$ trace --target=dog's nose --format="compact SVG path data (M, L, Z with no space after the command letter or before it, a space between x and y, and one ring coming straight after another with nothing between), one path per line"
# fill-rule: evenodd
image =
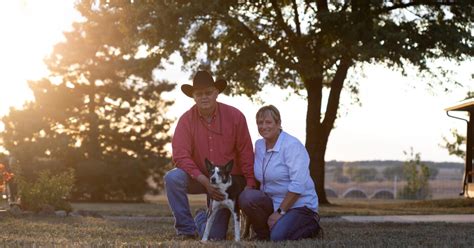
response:
M211 183L214 184L216 183L216 179L214 178L215 177L211 178Z

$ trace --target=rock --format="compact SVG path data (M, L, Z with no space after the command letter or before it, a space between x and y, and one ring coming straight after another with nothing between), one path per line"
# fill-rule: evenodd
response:
M103 218L103 216L96 212L84 210L77 210L79 211L75 211L75 213L81 216L86 217Z
M55 215L59 217L66 217L67 216L67 212L63 210L58 210L60 211L55 211Z
M48 204L44 204L39 212L39 215L46 216L51 216L55 215L55 208L52 206Z
M72 211L74 212L70 212L69 215L69 216L74 217L78 217L82 216L78 213L76 212L78 211Z
M8 211L6 210L2 210L4 209L0 210L0 217L3 217L8 216Z
M23 212L19 206L20 205L15 204L12 204L9 209L8 212L12 215L16 217L17 216L19 216L23 214Z

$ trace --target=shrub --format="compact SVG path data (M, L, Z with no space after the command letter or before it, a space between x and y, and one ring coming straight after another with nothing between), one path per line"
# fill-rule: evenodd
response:
M390 181L393 181L396 177L397 179L398 180L405 180L405 176L403 171L403 167L401 166L391 166L385 168L382 173L383 173L384 178Z
M18 182L20 199L21 199L21 207L25 210L29 210L37 212L47 206L51 206L56 210L64 210L70 212L72 209L70 204L67 200L74 184L74 172L71 168L61 173L53 174L48 170L41 171L38 177L35 181L31 182L28 181L23 178L19 178Z
M361 168L351 167L349 168L348 168L347 172L351 178L352 181L359 182L363 182L376 181L377 171L375 168Z
M407 180L407 184L400 193L400 198L407 199L426 199L430 197L430 190L428 182L430 175L429 169L425 164L421 162L420 155L419 153L414 154L412 149L409 160L404 163L403 168L404 175Z

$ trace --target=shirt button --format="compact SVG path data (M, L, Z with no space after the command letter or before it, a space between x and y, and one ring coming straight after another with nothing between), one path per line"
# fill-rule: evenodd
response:
M212 137L210 136L207 138L212 139Z
M214 151L212 150L214 149L210 149L210 152Z

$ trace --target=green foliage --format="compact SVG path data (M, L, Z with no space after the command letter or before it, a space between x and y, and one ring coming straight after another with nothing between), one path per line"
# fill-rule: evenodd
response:
M352 181L359 182L363 182L376 181L377 171L375 168L359 168L349 167L347 170L347 172L350 177Z
M75 187L72 195L74 199L84 200L101 201L107 200L112 201L143 201L143 197L145 193L156 194L164 186L160 183L165 172L170 169L168 159L155 157L142 161L135 159L124 159L119 161L113 160L107 160L104 162L96 160L88 160L80 162L76 166L76 177L78 182L81 182L82 187ZM159 182L152 190L147 180L149 178L155 182Z
M338 115L341 92L357 93L357 83L345 79L353 77L350 69L369 63L381 63L403 72L412 66L425 76L437 77L436 70L429 63L439 58L464 62L474 55L472 34L473 8L470 0L448 1L318 1L207 1L182 0L130 1L108 1L91 10L92 0L85 0L77 2L77 8L87 21L74 25L74 31L66 34L67 42L57 45L53 54L47 61L53 76L63 77L62 83L58 85L45 80L36 84L35 99L43 103L20 115L21 119L30 118L24 127L12 120L7 120L6 128L15 125L15 131L24 128L31 130L26 135L15 137L4 137L10 152L21 145L21 150L53 153L66 154L65 149L45 149L50 142L66 144L72 148L82 141L79 158L70 164L89 159L107 161L102 156L111 150L116 154L134 154L135 158L142 159L140 151L153 147L155 153L161 153L166 139L156 142L150 138L158 133L165 134L169 127L165 124L151 127L135 123L150 115L161 121L167 105L143 104L151 93L158 95L166 86L156 90L151 80L153 69L160 66L174 54L180 55L187 69L194 71L204 66L230 82L226 93L253 96L267 84L291 89L306 96L308 100L306 146L311 157L310 173L315 180L320 201L327 202L324 192L324 158L329 137ZM41 145L34 146L42 136L42 129L48 140ZM116 124L126 116L125 127ZM438 81L452 83L450 79L441 77ZM12 128L9 135L16 136ZM15 156L22 156L19 150Z
M472 46L474 39L472 35L473 8L470 0L448 1L414 1L407 3L399 1L233 1L156 0L152 1L113 1L100 5L93 20L103 18L113 25L104 25L101 31L112 32L123 38L113 45L125 53L136 50L139 43L146 52L141 62L154 66L170 58L171 54L179 54L183 60L185 68L194 71L201 67L207 67L230 83L226 93L253 96L268 83L283 88L291 88L305 96L308 102L306 144L311 160L310 171L316 184L320 202L327 202L324 192L324 157L329 136L337 118L341 92L357 93L357 83L347 79L353 77L350 69L369 63L381 63L402 71L414 67L424 77L437 78L436 82L452 83L442 69L439 73L429 65L434 60L441 58L458 61L467 61L474 53ZM81 1L77 8L87 17L91 17L91 1ZM144 66L140 73L149 73ZM324 89L328 89L328 95L323 94Z
M405 180L407 180L406 179L403 166L392 166L385 168L382 173L387 180L394 180L396 176L397 180ZM439 169L434 165L430 164L426 164L426 165L429 170L429 175L430 173L429 179L435 179L439 172Z
M343 166L341 165L337 165L332 168L333 174L333 180L339 183L347 183L351 180L348 177L344 176L343 170ZM329 169L328 172L330 171Z
M37 161L44 161L75 169L77 176L73 192L73 198L79 200L142 200L144 194L156 190L148 185L147 180L152 178L155 184L161 185L161 176L171 160L164 147L170 140L169 132L172 119L166 116L168 108L173 102L162 98L162 93L170 91L174 88L174 84L154 79L152 71L159 63L159 57L155 57L155 61L141 59L141 44L128 43L132 38L125 33L127 22L117 24L115 19L120 17L111 17L98 12L91 11L89 1L87 1L88 8L81 10L85 20L73 25L72 31L65 33L65 41L56 45L52 53L46 60L51 75L36 81L30 81L29 85L34 95L34 101L26 104L21 110L13 109L2 120L5 125L5 131L0 135L4 146L17 161L18 167L24 167L23 171L37 171L41 164Z
M68 201L74 182L74 172L71 168L66 171L58 174L54 174L47 170L41 171L37 179L33 181L27 180L21 177L17 179L19 190L19 195L21 199L21 205L23 209L37 212L42 210L46 206L52 206L56 210L61 210L72 211L71 206Z
M403 170L404 175L407 181L407 185L402 189L399 196L403 199L426 199L430 197L430 190L429 186L428 181L430 177L430 173L429 169L425 164L421 162L419 153L414 154L412 148L411 150L409 160L404 163Z
M429 179L431 180L435 180L439 172L439 169L431 165L427 164L427 165L429 172Z
M467 137L459 132L460 131L456 129L452 129L451 132L451 137L443 137L443 142L441 146L447 149L450 155L454 155L461 158L461 159L465 160L466 152L464 148L463 149L463 144L465 147ZM474 100L474 91L472 91L467 93L465 100Z
M388 180L394 180L396 176L397 180L404 180L405 178L404 172L402 166L389 166L391 167L386 167L382 172L384 177Z

